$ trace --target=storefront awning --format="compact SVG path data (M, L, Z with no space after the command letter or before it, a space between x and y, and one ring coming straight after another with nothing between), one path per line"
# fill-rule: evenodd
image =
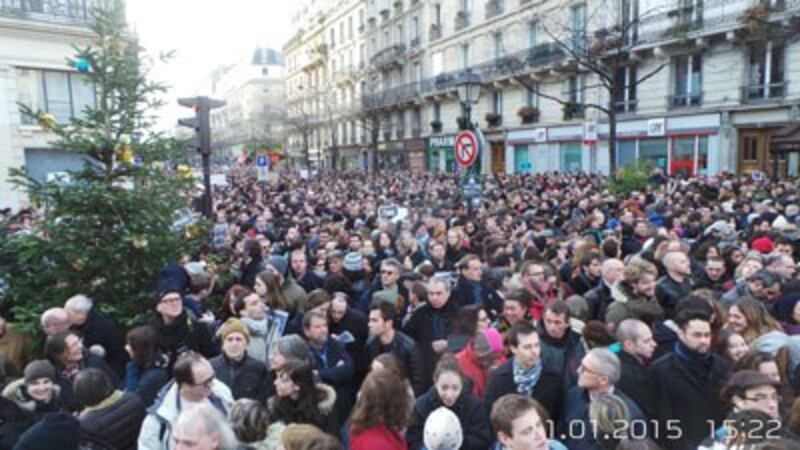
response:
M800 123L787 125L777 131L772 135L770 144L771 151L775 153L791 153L800 152Z

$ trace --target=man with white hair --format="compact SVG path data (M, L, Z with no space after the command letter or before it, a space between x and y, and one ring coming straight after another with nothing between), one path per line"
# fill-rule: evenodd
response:
M625 266L621 260L614 258L604 260L601 266L601 281L598 286L591 289L584 294L589 310L589 320L604 320L607 308L613 301L611 294L611 287L622 278Z
M557 434L567 437L563 442L569 449L592 449L596 448L594 436L589 430L594 430L589 414L590 404L596 399L609 394L613 394L621 399L626 405L630 415L629 419L637 421L644 421L645 417L636 403L622 392L614 389L621 376L621 366L619 357L606 348L595 348L586 353L578 369L578 383L567 394ZM570 431L577 429L577 422L582 422L582 428L588 432L577 435Z
M59 307L55 307L46 310L40 317L40 324L45 335L49 336L59 332L67 331L70 326L70 317L65 309Z
M64 310L67 312L72 329L80 333L83 339L83 345L91 351L104 359L111 369L121 377L124 376L127 353L124 348L125 343L122 328L112 319L98 312L94 307L93 300L81 293L68 299L65 303Z
M174 450L235 450L238 444L234 433L226 418L221 415L215 408L209 405L201 405L182 412L177 419L173 436Z

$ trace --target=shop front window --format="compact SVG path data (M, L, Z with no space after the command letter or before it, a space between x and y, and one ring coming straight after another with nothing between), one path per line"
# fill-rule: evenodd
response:
M686 138L678 138L673 140L673 150L670 174L674 176L688 177L692 175L694 166L694 157L695 137L688 137Z
M706 136L702 136L698 138L697 164L697 168L696 175L708 175L708 152L709 138Z
M561 164L562 171L570 173L577 173L581 171L582 167L582 145L579 143L562 144L562 166Z
M661 138L659 139L644 139L639 142L639 157L641 160L650 162L655 167L660 167L666 174L668 167L668 158L667 143L666 139Z
M636 161L636 140L626 140L624 141L619 141L617 145L617 167L622 168L631 164Z

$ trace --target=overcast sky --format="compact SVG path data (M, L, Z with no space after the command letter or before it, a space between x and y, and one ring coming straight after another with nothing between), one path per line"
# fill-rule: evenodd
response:
M131 27L138 32L141 42L149 54L154 55L174 49L178 53L169 65L157 65L153 74L156 79L167 82L172 86L168 99L172 105L177 97L194 95L205 77L217 66L238 61L251 55L256 46L263 45L280 51L291 34L291 16L298 0L127 0L128 18ZM162 112L161 128L169 129L187 109L173 106L164 108Z

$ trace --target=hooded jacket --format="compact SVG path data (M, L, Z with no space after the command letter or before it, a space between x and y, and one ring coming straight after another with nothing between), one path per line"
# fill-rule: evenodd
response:
M267 369L265 364L250 357L245 354L241 361L236 361L232 360L223 353L209 361L214 371L216 378L227 385L232 392L233 399L247 398L262 402L266 400L267 396Z
M173 427L182 409L183 401L180 397L178 384L173 381L162 389L154 405L150 408L141 428L138 439L138 450L171 450L173 446L172 435ZM214 379L208 400L225 418L233 402L231 391L223 382Z
M335 390L331 387L322 383L317 383L315 387L323 392L322 398L318 401L316 415L313 422L302 422L297 420L295 406L287 402L279 402L277 396L271 397L267 403L267 408L269 412L271 422L281 422L289 424L294 423L307 423L316 426L326 433L334 434L338 436L339 432L337 420L334 411L337 396Z
M81 427L85 432L111 445L117 450L136 450L138 432L146 414L145 406L137 395L116 390L113 394L97 405L85 409L79 416Z
M615 327L621 322L627 319L632 318L639 319L646 323L651 324L659 321L664 318L664 311L662 307L655 298L649 299L646 297L635 294L629 284L624 282L618 282L611 288L611 296L614 300L608 307L605 317L605 321Z

